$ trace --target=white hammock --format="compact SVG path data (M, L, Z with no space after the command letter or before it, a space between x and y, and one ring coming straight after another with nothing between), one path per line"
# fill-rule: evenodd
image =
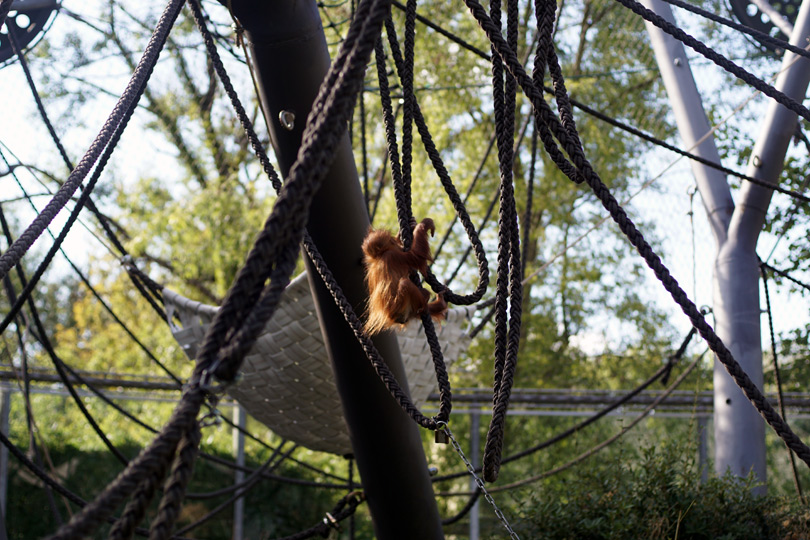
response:
M274 315L243 362L238 382L228 387L227 392L253 416L279 435L311 449L344 455L352 452L332 369L327 354L306 275L302 274L293 280L285 291ZM188 299L168 289L163 289L163 296L172 333L187 355L193 359L208 327L218 308ZM412 399L417 406L423 404L431 392L436 391L435 375L430 351L425 340L421 323L414 321L397 334ZM443 349L445 361L449 364L468 346L470 339L467 331L474 308L450 308L445 322L436 327ZM174 316L180 319L182 327L176 324Z

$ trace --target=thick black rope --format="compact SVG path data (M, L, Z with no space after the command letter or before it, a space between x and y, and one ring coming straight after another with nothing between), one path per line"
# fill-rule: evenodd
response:
M181 400L167 425L153 443L134 460L100 496L57 533L56 537L81 536L105 519L127 493L138 486L133 484L152 474L173 452L168 446L182 439L188 443L181 452L176 480L172 486L177 493L172 495L177 500L184 490L182 478L189 464L188 452L196 452L193 434L198 427L196 417L207 394L208 370L216 367L218 349L225 345L226 333L235 328L251 315L269 274L271 279L271 293L274 283L288 281L293 268L296 245L302 234L309 203L329 163L340 132L352 108L357 88L357 75L362 73L373 43L388 9L386 3L367 0L362 5L373 5L361 24L354 24L366 38L348 52L339 53L326 80L336 84L323 85L308 123L299 157L290 172L290 178L281 191L275 207L221 309L210 327L200 352L195 370ZM229 357L220 365L235 373L242 358ZM276 303L260 302L258 308L271 316ZM201 19L198 4L191 2L196 18ZM170 500L165 507L165 513L170 514L175 503ZM234 321L232 327L224 321ZM272 268L269 273L263 264ZM293 251L292 265L289 255Z
M804 202L810 202L810 197L793 190L787 189L744 174L702 157L681 149L664 141L592 108L570 97L571 105L596 118L646 141L735 177L773 190ZM424 17L417 15L417 20L444 35L456 43L487 61L491 59L489 54L473 46L456 35L442 28ZM542 87L545 92L554 95L554 90L547 87ZM393 5L404 10L404 6L394 1Z
M288 180L282 188L275 206L228 295L213 321L198 354L198 360L205 371L213 366L218 378L227 381L233 379L242 359L232 355L219 355L227 335L239 329L240 340L231 340L228 351L240 351L255 338L277 305L282 285L287 283L297 261L297 250L308 215L309 203L331 161L331 156L353 107L361 83L366 61L389 6L382 2L375 2L371 10L367 0L359 6L358 13L365 8L369 16L355 18L349 31L363 38L347 40L332 65L313 106L296 163L290 171ZM268 274L271 279L271 286L262 294Z
M68 219L53 242L44 258L10 310L0 324L0 333L4 331L19 311L24 303L31 295L35 287L57 253L74 223L78 218L93 189L98 181L108 161L127 125L137 101L137 97L131 104L132 108L116 126L87 186L82 192L70 214ZM143 79L137 93L138 98L145 88L147 80Z
M580 148L575 147L545 101L541 92L526 73L515 54L504 41L498 30L477 0L465 0L466 4L495 47L497 52L516 79L531 102L538 117L543 123L554 128L554 135L576 162L577 169L630 241L676 302L681 308L735 381L766 421L800 458L810 466L810 450L773 408L737 362L694 304L688 297L598 176ZM553 145L554 140L544 140L544 144Z
M194 464L198 455L201 436L200 426L198 422L192 422L180 441L170 475L164 487L164 492L155 519L151 522L149 540L164 540L170 536L184 499L186 488L193 472Z
M153 476L147 477L141 482L124 509L120 518L116 521L109 534L109 540L130 540L138 525L144 518L149 504L153 498L168 467L164 463L164 467Z
M373 366L393 396L404 410L419 424L435 430L436 420L427 418L419 412L399 385L371 341L362 331L362 325L326 266L315 246L306 234L303 244L321 276L365 350ZM426 332L432 353L440 391L444 397L439 419L443 420L449 417L451 392L439 344L434 331L433 338ZM275 187L277 177L246 116L240 114L240 120L251 138L256 141L254 149L266 165L266 169ZM213 41L205 40L217 71L226 77ZM226 84L226 91L236 106L238 99L230 86ZM357 16L364 17L366 12L361 10L368 7L366 2L358 8ZM206 31L199 18L198 23L205 37ZM271 294L269 290L264 296L266 300ZM238 105L237 112L242 108ZM257 327L260 331L263 326Z
M400 237L406 249L410 247L412 240L411 224L413 220L412 212L410 167L412 151L412 124L415 113L416 103L414 99L406 99L403 108L403 143L402 162L400 163L397 147L396 136L382 41L380 37L375 47L375 54L389 155L396 198L397 213L400 226ZM437 422L448 420L451 408L451 391L441 348L431 316L425 311L421 317L423 326L439 384L441 399L440 413L435 417L430 419L421 414L402 390L394 377L388 374L383 378L383 372L388 369L376 349L368 347L367 338L361 339L361 344L367 352L371 352L369 358L386 385L404 410L419 424L429 429L436 429ZM359 321L354 314L344 309L351 306L345 299L338 300L337 294L342 295L334 279L325 275L324 268L317 269L338 303L356 335L360 340ZM401 76L405 96L412 96L412 70L405 69ZM417 6L409 0L410 23L405 24L413 30L413 15ZM390 17L386 19L387 32L391 37L393 26ZM420 285L418 274L414 271L410 277L416 284ZM411 37L410 49L411 65L413 54L413 40ZM407 81L410 77L410 89Z
M782 105L805 119L810 121L810 110L803 105L744 69L676 26L643 6L634 0L615 0L619 3L699 53L750 86L770 97Z
M402 185L400 192L403 196L395 198L402 240L405 250L409 248L412 241L412 232L410 224L413 218L412 211L412 180L414 100L406 99L403 104L402 145L401 160L402 175L401 179ZM416 0L406 0L405 23L402 70L399 74L403 96L413 96L415 30ZM389 15L388 21L392 20Z
M767 313L770 339L773 358L774 376L777 388L777 405L783 418L787 418L784 403L783 387L778 359L776 340L773 323L773 317L770 299L767 270L761 260L760 263L760 273L761 273ZM794 454L789 447L787 449L791 466L792 474L797 494L803 504L805 501Z
M764 262L760 264L764 267L764 268L781 276L802 288L806 290L810 291L810 284L805 283L793 277L787 272L783 270L778 269Z
M14 32L10 32L9 36L13 51L18 57L26 79L40 115L69 173L74 167L47 113L32 76L25 56L18 46ZM89 195L94 186L95 182L91 181L91 185L85 188L80 183L79 187L83 190L83 196L78 203L79 209L85 204L99 221L106 235L122 256L128 256L127 251L110 226L107 218L97 207ZM42 272L48 266L53 255L49 254L39 267L31 281L33 288ZM93 178L96 182L112 150L109 146L102 159L102 163L98 166ZM161 310L138 282L134 281L139 290L150 302L157 312L165 317ZM95 294L94 290L81 273L60 247L58 251L62 253L79 276ZM24 299L31 291L24 291L19 304L15 304L9 315L19 310ZM0 325L0 333L4 330L10 320L8 315ZM33 203L25 192L17 178L16 174L12 173L18 184L33 207ZM63 228L63 232L55 244L60 246L67 231ZM117 139L109 143L113 150L117 143ZM71 220L66 228L70 227L75 219L71 213ZM120 125L116 132L120 138L122 130ZM74 208L74 213L78 216L78 210ZM3 155L3 160L10 166Z
M235 493L226 500L222 502L194 522L190 523L175 531L174 535L183 534L196 528L212 519L224 510L232 507L234 502L244 497L262 478L262 474L276 469L298 446L294 444L282 455L276 460L278 453L274 453L263 465L254 471L251 475L242 482L226 489ZM221 492L225 490L218 490Z
M679 0L664 0L665 2L691 12L740 32L747 34L766 44L792 52L798 55L810 58L810 51L793 45L784 39L777 38L748 26L718 15L683 1Z
M149 78L165 41L182 5L183 0L171 0L166 10L159 20L155 30L137 67L124 92L101 129L98 135L65 182L25 231L6 252L0 255L0 280L18 262L70 198L98 159L100 154L113 138L117 126L131 117L145 83Z
M488 264L485 251L475 228L470 218L464 203L461 199L436 147L421 111L415 94L411 93L403 95L405 102L412 102L414 119L428 157L456 213L464 228L476 257L478 268L478 283L473 293L466 295L460 295L452 291L446 284L442 284L431 271L425 276L425 280L435 292L443 292L445 300L456 305L470 305L478 302L483 296L489 283L489 275ZM399 48L396 32L393 22L390 18L386 22L386 30L391 51L398 73L405 69L405 63Z
M382 38L381 36L375 47L375 63L377 71L380 97L386 138L388 159L391 169L391 177L397 203L397 214L401 238L406 248L410 246L412 235L410 220L410 205L403 204L407 196L403 190L405 186L399 154L396 132L395 121L389 87L388 77Z
M516 368L520 337L522 298L522 281L521 258L513 180L513 149L517 84L511 73L504 73L502 59L496 55L492 55L493 96L500 170L498 244L498 270L496 284L493 401L493 410L483 455L483 479L491 483L497 480L500 467L507 411ZM517 47L518 31L518 8L516 0L507 0L507 43L514 51ZM500 3L493 0L490 4L490 13L494 24L500 27Z

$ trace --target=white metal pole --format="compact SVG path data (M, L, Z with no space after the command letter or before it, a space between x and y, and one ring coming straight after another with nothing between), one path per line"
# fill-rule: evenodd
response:
M470 430L470 459L472 463L478 463L480 451L480 411L473 409L470 414L471 425ZM479 499L474 504L469 513L470 518L469 529L469 540L479 540L480 534ZM470 489L474 492L477 488L475 481L471 477L470 482Z
M705 166L692 164L719 248L715 266L713 308L717 333L752 380L761 388L763 379L760 321L759 278L756 244L764 222L772 190L744 182L738 206L734 206L727 183ZM753 470L760 481L766 482L764 422L720 364L715 364L714 384L715 470L722 474L728 470L743 477ZM708 130L697 89L689 69L682 44L648 23L648 29L681 134L687 146ZM747 172L749 176L775 183L782 168L786 149L796 125L796 115L774 102L768 111ZM783 71L776 81L776 88L797 100L803 100L810 76L806 58L794 63L795 55L787 53L783 62ZM810 2L803 2L791 38L793 45L805 46L810 26ZM657 0L641 0L647 7L668 20L674 21L669 5ZM719 163L719 157L700 154Z
M233 540L243 540L244 512L244 498L241 497L234 501L233 518ZM233 434L233 449L236 459L236 464L240 467L245 467L245 437L244 432L234 427ZM234 407L233 412L233 420L235 425L244 430L246 425L246 416L245 409L237 403ZM242 469L236 468L234 474L234 483L239 484L244 480L245 474Z
M715 144L696 84L682 43L649 22L645 23L675 118L677 127L686 149L690 149L690 152L715 163L721 163L720 155ZM718 247L724 243L734 206L725 173L696 161L690 162ZM670 6L661 0L640 0L644 6L670 22L675 22Z

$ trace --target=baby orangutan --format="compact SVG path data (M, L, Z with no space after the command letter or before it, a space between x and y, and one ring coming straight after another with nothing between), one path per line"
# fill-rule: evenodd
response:
M428 264L433 261L428 240L428 232L433 235L436 228L432 219L426 218L413 228L413 240L410 251L404 252L401 240L389 231L370 229L362 245L369 293L368 319L365 325L366 333L372 335L397 325L403 325L412 319L420 318L422 313L426 311L437 321L443 319L448 306L441 293L433 302L428 302L430 294L427 290L415 284L409 277L412 270L417 270L423 274L427 272Z

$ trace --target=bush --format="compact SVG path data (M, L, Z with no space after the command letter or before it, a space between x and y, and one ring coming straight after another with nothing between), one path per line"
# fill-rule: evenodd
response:
M714 477L704 483L700 481L700 473L689 451L674 445L666 444L643 450L641 460L633 465L619 460L604 462L595 460L586 468L581 468L565 482L556 482L534 492L523 508L523 518L516 526L522 537L536 539L617 539L640 538L650 539L729 540L797 539L810 537L810 511L792 499L770 495L754 495L755 482L753 477L742 479L728 475L720 478Z
M293 534L319 523L342 495L342 491L320 489L263 480L246 495L244 529L246 538L272 538ZM9 540L27 540L53 534L59 526L45 491L40 481L15 460L10 459L10 468L6 522ZM121 471L123 465L107 451L84 451L70 446L49 448L49 452L61 480L66 487L90 500ZM233 479L231 471L204 459L197 459L189 492L208 492L232 485ZM231 538L232 524L232 508L230 504L222 513L188 534L193 537L214 540ZM190 523L206 514L231 495L227 494L215 498L199 500L186 500L178 518L178 527ZM275 474L302 479L322 479L292 464L285 463ZM69 519L67 508L74 512L78 509L55 496L55 505L62 521ZM368 524L360 522L358 538L371 537ZM121 446L124 455L135 456L139 449L134 446ZM104 526L92 538L106 538L110 528ZM148 517L154 517L157 502L153 500ZM249 467L259 467L259 462L248 462ZM219 454L220 458L231 459L228 454Z

